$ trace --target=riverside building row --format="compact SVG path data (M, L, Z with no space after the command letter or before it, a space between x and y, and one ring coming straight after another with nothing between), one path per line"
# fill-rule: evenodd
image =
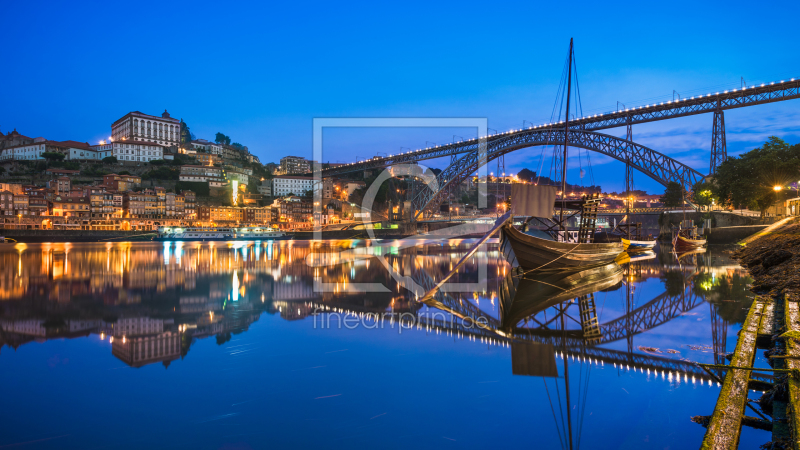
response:
M265 225L284 230L307 228L314 225L335 223L339 220L331 209L315 216L310 199L292 196L275 200L272 205L263 207L251 206L217 206L197 205L195 192L185 190L178 193L168 192L162 187L138 190L139 177L120 175L106 175L103 184L90 186L72 187L69 177L59 177L50 181L46 188L18 184L0 183L0 226L7 228L46 229L63 226L78 226L82 229L94 229L151 230L164 225L201 226L226 226Z

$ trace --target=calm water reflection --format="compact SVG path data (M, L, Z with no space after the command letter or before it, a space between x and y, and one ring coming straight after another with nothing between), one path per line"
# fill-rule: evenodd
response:
M513 276L492 243L477 253L454 280L462 289L444 292L426 306L416 300L451 268L470 247L469 241L376 243L365 241L341 241L319 244L300 242L262 243L0 244L0 390L5 406L0 413L0 448L149 448L386 447L494 447L506 444L553 448L644 448L686 448L698 446L705 430L689 421L691 415L710 414L719 391L716 382L690 362L714 362L735 345L736 333L750 302L745 272L719 249L678 258L667 250L576 276ZM769 440L767 433L745 430L741 444L748 448Z

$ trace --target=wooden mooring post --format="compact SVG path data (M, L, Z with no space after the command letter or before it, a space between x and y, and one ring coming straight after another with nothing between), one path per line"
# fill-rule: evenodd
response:
M800 379L793 373L788 376L789 406L786 416L786 424L791 430L792 449L800 450ZM800 313L798 305L799 298L797 296L786 294L783 300L784 310L784 333L792 332L796 333L800 332ZM800 340L790 337L784 337L783 341L785 348L785 357L782 362L786 368L796 370L800 369Z
M701 449L712 449L716 450L729 449L736 449L739 442L742 420L747 399L751 370L729 368L725 376L717 403L708 425ZM738 339L735 351L730 365L736 367L751 368L755 358L756 344L764 311L768 300L757 297L754 301L747 315Z

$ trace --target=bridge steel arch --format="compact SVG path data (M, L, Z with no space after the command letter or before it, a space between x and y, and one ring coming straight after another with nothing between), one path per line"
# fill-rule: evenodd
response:
M501 156L520 149L535 146L564 145L564 130L545 129L541 130L530 129L490 138L484 142L480 140L467 142L460 148L451 148L451 155L466 153L445 169L428 185L429 189L423 189L412 200L416 218L441 203L449 186L456 185L477 171L480 167ZM673 181L678 182L685 190L690 191L694 183L703 179L703 174L659 152L631 141L605 134L590 131L570 129L568 136L568 146L590 150L606 155L623 162L629 161L632 167L663 185Z

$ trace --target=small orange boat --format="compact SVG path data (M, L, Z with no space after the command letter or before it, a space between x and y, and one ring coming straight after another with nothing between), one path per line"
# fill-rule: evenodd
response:
M686 250L704 247L707 243L707 239L698 239L695 234L696 228L688 228L686 229L679 229L673 238L672 244L675 249L681 249Z

